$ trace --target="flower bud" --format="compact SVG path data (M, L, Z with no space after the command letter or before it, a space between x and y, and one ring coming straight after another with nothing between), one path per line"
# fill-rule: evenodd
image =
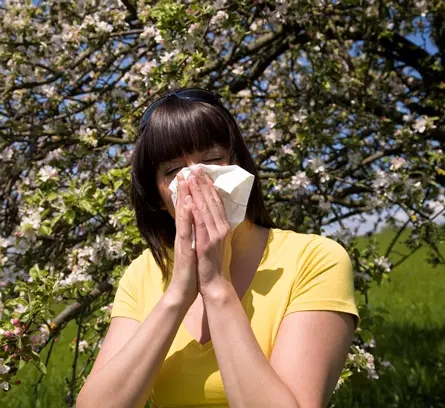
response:
M9 337L8 338L12 336L12 334L10 330L6 330L5 333L5 337Z
M14 334L18 336L19 335L22 333L22 329L19 327L18 327L14 330Z
M9 349L9 346L7 345L4 346L4 350L6 353Z

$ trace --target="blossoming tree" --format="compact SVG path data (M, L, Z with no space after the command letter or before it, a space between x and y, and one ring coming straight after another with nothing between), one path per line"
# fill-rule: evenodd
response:
M347 247L354 265L356 289L366 297L371 281L379 282L422 245L429 247L429 262L436 264L445 262L436 245L445 233L436 222L444 205L445 161L442 149L445 141L444 103L445 89L445 5L439 0L326 1L320 0L240 1L193 1L95 0L28 2L5 0L0 9L0 288L0 384L7 391L25 365L32 363L45 374L39 353L56 339L68 322L74 319L79 329L72 346L75 369L67 391L71 406L90 366L77 367L78 353L96 353L107 328L115 287L127 264L144 249L129 202L129 162L140 116L147 104L166 90L182 86L198 86L219 91L227 108L235 115L259 167L268 208L280 227L303 232L323 234L328 225L337 225L339 233L331 236ZM360 251L356 246L355 231L346 227L348 217L376 214L402 231L410 226L409 253L393 264L389 261L393 243L381 257L374 245ZM361 309L362 321L338 385L358 370L376 380L379 367L373 356L373 326L379 316L371 307ZM401 225L389 210L406 214L406 221ZM63 305L61 314L53 311Z

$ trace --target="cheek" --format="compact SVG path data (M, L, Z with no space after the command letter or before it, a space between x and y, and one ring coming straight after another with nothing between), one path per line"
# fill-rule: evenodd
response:
M164 209L168 210L168 211L173 218L174 214L174 208L171 194L172 194L170 189L167 187L170 185L170 181L165 181L167 182L161 182L158 186L158 190L162 201L163 207Z
M164 203L168 205L168 204L172 202L171 197L171 192L168 187L169 184L161 183L158 187L160 194L161 197Z

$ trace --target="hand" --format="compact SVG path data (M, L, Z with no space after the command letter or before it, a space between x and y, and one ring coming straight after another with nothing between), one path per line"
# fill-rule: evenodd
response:
M216 289L223 283L230 279L230 270L223 270L224 253L227 253L230 261L231 251L231 239L232 235L225 211L224 205L218 193L214 187L211 178L200 169L196 169L189 177L187 181L192 198L188 200L192 210L195 228L195 244L197 260L198 289L203 297Z
M176 233L174 247L174 266L171 281L168 290L170 293L188 308L192 305L196 298L198 293L197 268L196 252L192 247L192 225L193 219L192 210L186 199L187 195L191 199L188 186L182 174L178 173L178 193L175 214Z

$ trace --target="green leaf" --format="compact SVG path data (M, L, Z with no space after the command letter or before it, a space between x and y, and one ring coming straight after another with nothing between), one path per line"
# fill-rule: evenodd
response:
M48 201L52 201L56 199L59 195L55 192L54 191L50 193L49 193L46 198Z
M101 175L101 180L103 184L108 185L110 182L108 176L104 174Z
M342 378L344 379L349 377L354 373L350 370L344 370L346 371L342 372L341 377Z
M76 214L74 210L68 210L65 214L65 218L70 225L72 225L74 223L75 217Z
M34 366L38 369L41 373L46 375L47 374L47 370L45 365L42 361L38 360L40 361L33 361Z
M369 330L363 329L359 332L360 337L365 341L365 342L370 343L373 338L373 337L372 333Z
M50 226L52 227L64 216L62 215L64 214L60 213L58 214L51 219Z
M118 180L114 182L113 185L114 190L116 190L123 184L123 180Z
M40 230L43 234L48 236L51 235L52 231L52 228L50 226L46 225L41 225L40 228Z
M80 200L79 205L80 207L90 213L94 213L94 209L91 203L88 201L84 199L82 200Z
M26 365L26 361L22 359L21 359L19 363L18 371L19 370L20 370Z

